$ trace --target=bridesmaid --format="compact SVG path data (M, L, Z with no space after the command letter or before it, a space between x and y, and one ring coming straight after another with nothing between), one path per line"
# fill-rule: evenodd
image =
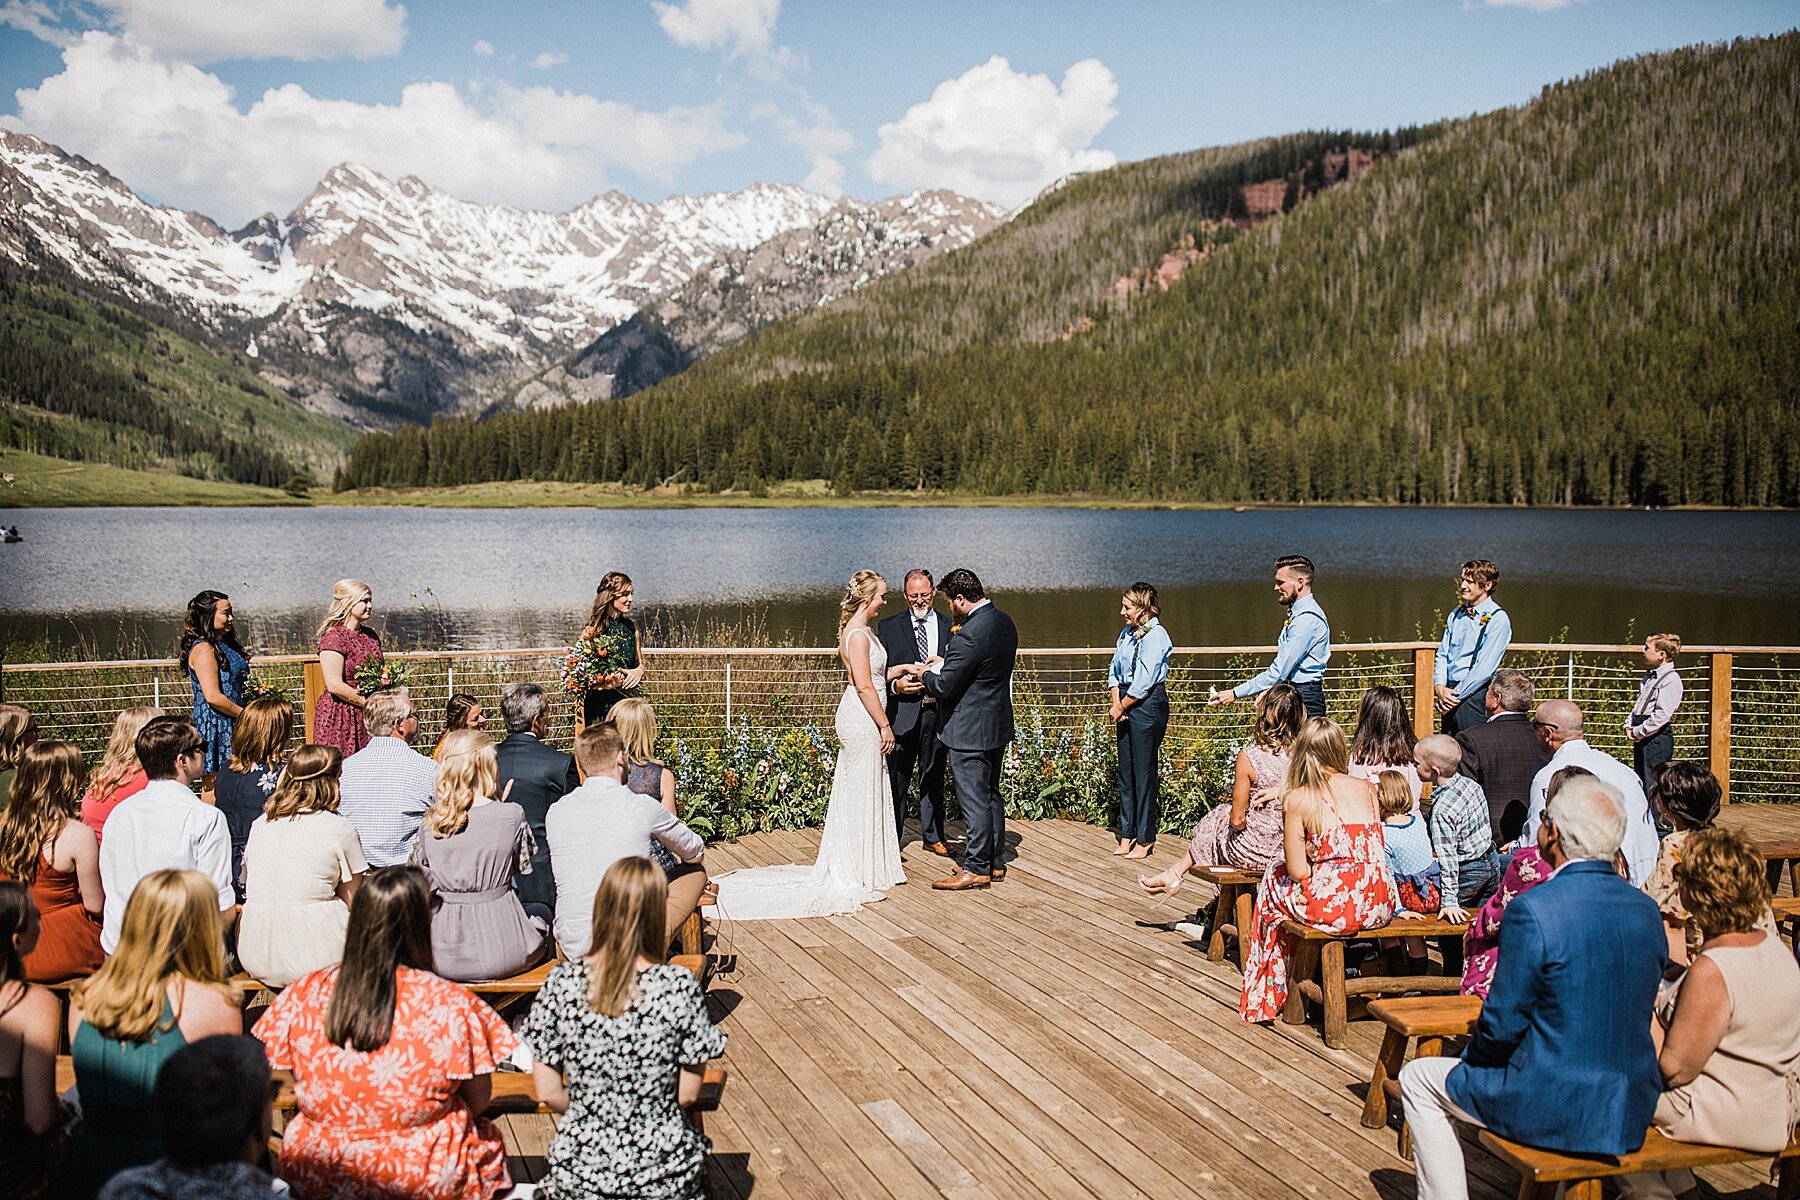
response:
M249 669L248 655L239 644L235 630L234 611L227 594L207 589L192 597L187 608L179 653L189 677L193 698L192 719L205 742L205 770L208 790L213 776L224 767L230 756L232 730L245 702L245 685Z
M100 942L100 918L104 904L99 865L99 841L93 830L80 820L80 800L87 773L79 749L70 742L45 741L28 748L21 758L8 807L0 816L0 873L28 885L42 922L37 946L24 957L25 978L34 983L55 983L92 974L105 961Z
M604 633L618 637L626 647L625 656L619 661L625 678L620 688L597 688L586 692L583 701L583 726L592 725L607 719L613 707L641 682L643 674L641 636L631 615L634 602L634 584L623 572L613 571L606 574L600 582L588 620L580 635L585 639Z
M371 738L360 713L366 699L355 684L357 673L368 661L382 662L382 649L376 635L364 627L373 610L372 592L367 584L355 579L341 579L334 584L330 608L317 633L320 662L326 688L315 704L312 743L335 747L346 758L366 746Z
M1119 844L1114 853L1133 860L1145 859L1152 852L1159 821L1159 753L1170 720L1166 685L1173 642L1159 621L1160 607L1156 587L1140 580L1122 594L1120 614L1127 623L1119 635L1108 674L1109 718L1117 733L1117 780L1120 797Z

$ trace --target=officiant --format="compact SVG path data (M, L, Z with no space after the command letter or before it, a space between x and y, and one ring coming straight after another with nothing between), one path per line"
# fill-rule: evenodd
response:
M919 823L921 839L927 851L947 857L949 851L943 840L943 808L946 756L938 741L938 704L915 679L901 677L891 686L887 702L887 715L895 737L895 746L887 760L896 820L896 833L902 845L913 777L919 775ZM905 576L903 591L905 609L880 621L877 634L885 649L890 667L941 658L952 632L949 618L933 609L934 581L929 571L915 568Z

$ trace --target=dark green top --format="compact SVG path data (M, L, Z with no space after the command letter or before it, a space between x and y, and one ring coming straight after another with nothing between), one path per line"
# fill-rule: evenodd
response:
M113 1174L128 1167L154 1162L165 1153L154 1102L154 1087L162 1065L186 1044L171 1004L165 996L163 1012L149 1041L138 1043L108 1038L85 1021L78 1027L71 1048L83 1118L77 1134L73 1160L80 1178L81 1195L93 1195Z

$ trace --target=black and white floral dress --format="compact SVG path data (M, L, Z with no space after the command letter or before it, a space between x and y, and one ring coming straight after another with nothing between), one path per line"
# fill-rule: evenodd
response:
M698 1067L723 1053L727 1038L710 1021L698 980L684 967L658 964L638 973L639 998L622 1015L608 1018L587 1003L588 971L584 959L558 965L547 978L520 1032L538 1061L564 1074L570 1103L548 1152L548 1191L558 1200L580 1197L634 1197L688 1200L702 1195L705 1157L711 1142L692 1128L677 1104L677 1074L681 1066Z

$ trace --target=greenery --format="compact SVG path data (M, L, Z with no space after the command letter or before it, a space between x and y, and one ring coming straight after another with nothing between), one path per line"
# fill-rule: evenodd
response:
M169 471L132 470L90 462L75 462L0 446L0 473L13 476L12 483L0 482L0 508L91 506L279 505L300 503L282 492L243 484L196 479Z
M1527 106L1392 135L1307 134L1135 163L1070 181L991 236L823 309L779 322L668 383L625 400L464 420L363 438L338 481L349 488L443 486L506 480L596 481L758 491L782 480L828 479L839 492L910 488L978 494L1089 494L1148 499L1498 503L1795 505L1800 502L1800 419L1792 380L1800 376L1800 195L1790 186L1800 153L1800 33L1644 57L1550 88ZM1169 290L1115 299L1112 283L1189 240L1209 253ZM1300 202L1326 153L1357 146L1386 157L1365 175ZM1243 184L1286 178L1290 212L1253 226L1243 221Z

